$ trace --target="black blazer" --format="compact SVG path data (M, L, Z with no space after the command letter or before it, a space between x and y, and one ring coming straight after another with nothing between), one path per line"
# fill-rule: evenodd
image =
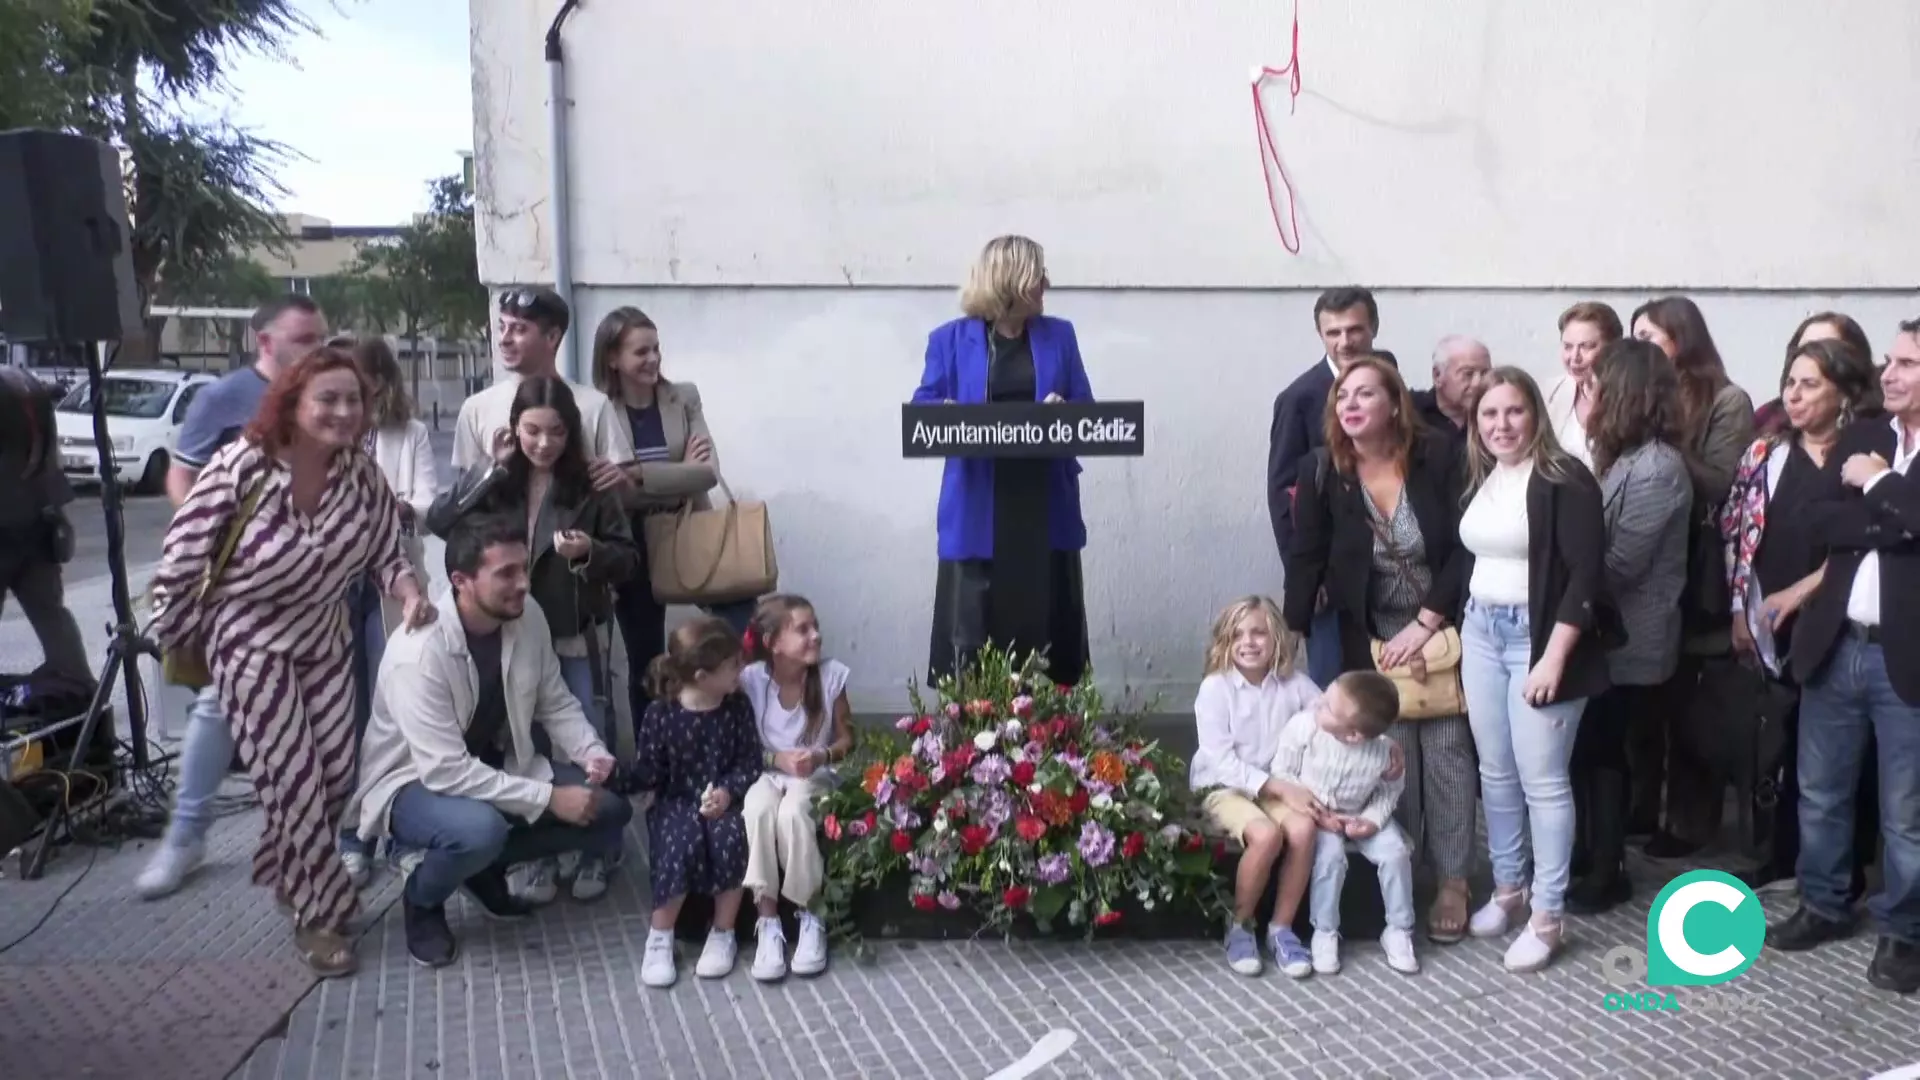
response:
M1901 700L1911 705L1920 705L1920 621L1912 613L1920 604L1920 478L1891 473L1878 480L1866 494L1848 487L1840 497L1815 501L1805 510L1817 540L1827 544L1827 570L1820 587L1798 615L1791 642L1791 671L1803 686L1825 666L1848 623L1846 607L1858 570L1868 550L1880 552L1881 636L1889 681ZM1891 463L1897 452L1896 435L1889 420L1859 420L1844 429L1828 457L1826 471L1836 479L1844 462L1854 454L1876 453Z
M1277 549L1284 563L1289 560L1293 495L1289 490L1296 482L1298 471L1310 452L1324 445L1324 410L1335 379L1327 358L1321 357L1275 398L1271 423L1268 468L1268 504Z
M1362 486L1356 477L1328 469L1323 490L1315 469L1302 465L1284 593L1284 615L1290 627L1302 634L1309 629L1319 588L1327 586L1329 607L1339 613L1344 670L1372 670L1368 600L1373 568L1374 534ZM1455 620L1461 604L1461 559L1466 554L1457 539L1465 472L1455 443L1443 434L1423 431L1412 450L1404 490L1422 534L1433 583L1421 606Z
M1620 620L1608 597L1605 578L1606 531L1602 498L1598 482L1584 465L1570 460L1568 479L1556 484L1535 471L1530 479L1526 496L1529 527L1529 611L1531 646L1530 663L1538 663L1557 623L1567 623L1582 632L1567 661L1555 701L1592 697L1610 687L1605 652L1625 640ZM1463 597L1470 586L1475 557L1463 545L1459 580Z

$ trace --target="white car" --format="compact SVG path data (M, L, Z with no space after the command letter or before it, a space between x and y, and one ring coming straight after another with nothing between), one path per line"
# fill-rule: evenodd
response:
M140 495L163 492L165 479L191 399L216 378L211 374L167 369L112 370L104 375L102 385L107 427L118 481ZM98 461L93 432L90 386L81 380L55 408L63 472L73 481L98 481Z

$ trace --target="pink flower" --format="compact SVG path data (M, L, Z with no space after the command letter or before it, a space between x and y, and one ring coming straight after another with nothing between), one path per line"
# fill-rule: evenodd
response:
M845 828L854 838L863 837L868 834L870 826L865 819L856 818L847 822Z
M1017 696L1012 702L1011 707L1014 716L1023 719L1030 717L1034 708L1034 701L1032 697L1027 695Z
M915 717L903 716L898 719L895 724L896 729L903 732L911 731L915 724Z
M956 720L960 719L963 713L963 707L957 702L951 702L946 707L945 712L948 718L952 720Z

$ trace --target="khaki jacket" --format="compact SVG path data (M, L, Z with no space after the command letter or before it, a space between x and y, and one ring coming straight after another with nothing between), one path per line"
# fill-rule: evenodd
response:
M608 752L563 680L545 615L530 597L521 618L503 626L502 667L510 744L504 769L492 769L468 753L464 739L479 698L478 675L451 591L438 603L438 618L427 627L402 631L386 644L360 757L360 785L356 795L359 835L368 842L389 834L390 807L401 789L415 780L436 794L477 799L532 823L547 809L554 777L548 760L533 750L533 723L544 724L554 746L572 762Z
M686 462L686 446L693 436L700 435L712 440L697 387L692 382L662 382L656 394L670 461L664 462L641 462L641 484L628 489L623 501L630 511L645 512L676 508L689 500L694 510L712 509L708 492L719 483L719 457L716 445L711 462ZM625 406L615 401L622 423L626 423Z

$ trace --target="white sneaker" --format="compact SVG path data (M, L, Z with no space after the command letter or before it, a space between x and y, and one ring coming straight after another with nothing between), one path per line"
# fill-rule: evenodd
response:
M560 855L554 860L556 880L564 885L572 882L584 861L579 852L568 852Z
M711 930L696 966L696 973L699 977L712 979L723 978L731 972L736 962L738 948L735 934L731 931Z
M1408 930L1389 927L1384 932L1380 940L1390 967L1403 974L1413 974L1419 972L1419 964L1415 954L1412 934Z
M672 986L677 978L676 953L673 931L669 930L650 929L644 950L641 977L644 984L650 987L663 988Z
M788 974L788 967L785 954L786 942L780 920L776 917L761 917L756 924L757 947L751 973L753 979L764 982L778 982ZM710 938L709 947L713 944Z
M545 859L516 866L510 875L510 890L515 897L530 905L540 906L552 903L559 895L556 880L557 867L554 859Z
M1558 951L1562 928L1556 920L1542 934L1531 922L1511 944L1504 955L1503 963L1510 972L1526 974L1537 972L1546 968Z
M372 861L364 852L344 852L341 857L343 865L355 889L365 888L372 878Z
M792 969L794 974L803 977L817 976L826 969L828 961L828 934L824 922L811 912L803 911L799 913L799 940L793 956Z
M1340 936L1337 932L1316 930L1311 940L1312 965L1314 972L1321 974L1335 974L1341 970L1340 947Z
M576 902L591 902L604 896L608 889L609 868L603 859L595 858L580 858L572 876L571 895Z
M152 857L135 880L135 891L142 899L151 900L166 896L177 890L188 876L203 863L205 854L204 843L197 842L176 846L163 840Z

